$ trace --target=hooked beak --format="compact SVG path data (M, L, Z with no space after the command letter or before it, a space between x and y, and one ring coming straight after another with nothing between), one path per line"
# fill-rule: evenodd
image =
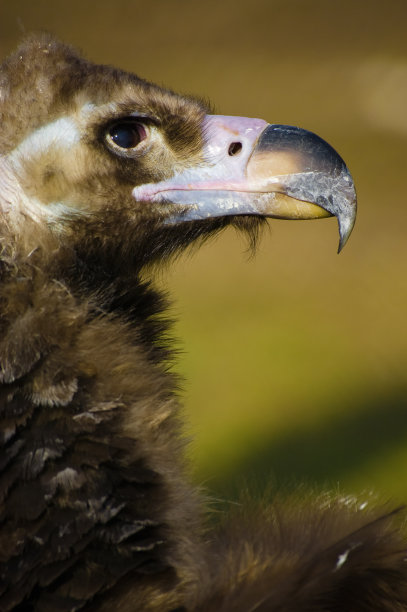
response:
M297 127L268 124L263 120L238 117L210 116L205 117L203 128L205 143L203 161L198 165L188 168L166 180L137 187L133 189L133 196L138 200L178 204L183 207L181 212L177 211L170 215L168 222L173 223L231 215L256 215L286 219L310 219L331 216L337 216L340 238L338 253L343 248L353 228L356 215L356 194L352 178L343 160L329 144L315 134Z

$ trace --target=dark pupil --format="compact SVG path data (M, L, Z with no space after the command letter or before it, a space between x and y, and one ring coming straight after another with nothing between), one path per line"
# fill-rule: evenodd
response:
M141 139L136 125L126 124L122 124L113 127L110 132L111 137L113 142L118 146L122 148L127 149L132 148L138 145Z

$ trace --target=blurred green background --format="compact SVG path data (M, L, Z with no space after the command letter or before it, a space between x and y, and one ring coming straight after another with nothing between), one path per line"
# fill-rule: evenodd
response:
M245 242L231 231L203 247L193 258L182 259L160 280L176 298L172 312L179 320L175 330L181 352L176 368L187 379L184 386L185 414L196 481L204 484L214 496L232 499L243 482L258 490L271 483L272 487L292 487L304 481L314 486L340 488L349 493L374 490L397 500L407 500L407 332L405 309L407 298L407 247L405 237L407 221L407 0L368 1L356 0L151 0L144 2L137 0L0 0L0 50L2 57L16 46L24 32L44 28L76 46L94 61L114 64L176 90L211 99L217 113L261 117L271 122L299 125L320 134L341 153L353 173L359 196L359 217L350 241L340 257L336 253L338 238L335 220L297 222L271 221L254 260L247 257Z

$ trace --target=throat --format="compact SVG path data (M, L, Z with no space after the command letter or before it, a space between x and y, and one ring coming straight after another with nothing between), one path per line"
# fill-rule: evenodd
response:
M163 292L156 289L152 281L130 266L126 271L126 264L116 263L112 257L98 254L94 257L83 258L80 253L76 253L74 262L66 273L66 278L72 292L82 300L88 302L89 317L104 318L108 320L115 321L118 326L124 326L128 339L132 345L143 351L146 359L155 364L166 364L171 358L171 352L169 347L170 329L170 321L166 314L170 303Z

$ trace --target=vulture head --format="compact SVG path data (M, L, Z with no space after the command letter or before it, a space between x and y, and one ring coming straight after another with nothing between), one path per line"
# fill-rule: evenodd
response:
M0 66L0 605L1 611L146 610L392 610L406 602L405 540L388 517L336 499L279 504L227 519L227 527L207 531L202 520L204 502L185 474L176 381L167 366L171 353L166 333L165 300L142 275L145 267L161 263L192 243L232 224L253 237L266 218L303 219L334 216L338 219L341 249L353 228L357 203L352 179L341 157L320 137L297 127L268 124L264 120L211 115L202 102L170 92L121 70L92 64L49 35L34 35Z
M0 146L1 180L0 205L4 216L17 233L27 231L27 220L31 221L36 233L45 229L61 243L67 241L88 255L103 247L110 262L125 260L136 267L165 257L199 237L232 223L252 231L266 217L306 219L335 215L339 223L341 249L352 230L356 211L356 198L351 176L339 155L325 142L314 134L296 127L269 124L259 119L210 115L203 103L164 90L133 75L107 66L97 66L81 58L70 48L48 37L31 38L2 66L0 86L1 122Z

